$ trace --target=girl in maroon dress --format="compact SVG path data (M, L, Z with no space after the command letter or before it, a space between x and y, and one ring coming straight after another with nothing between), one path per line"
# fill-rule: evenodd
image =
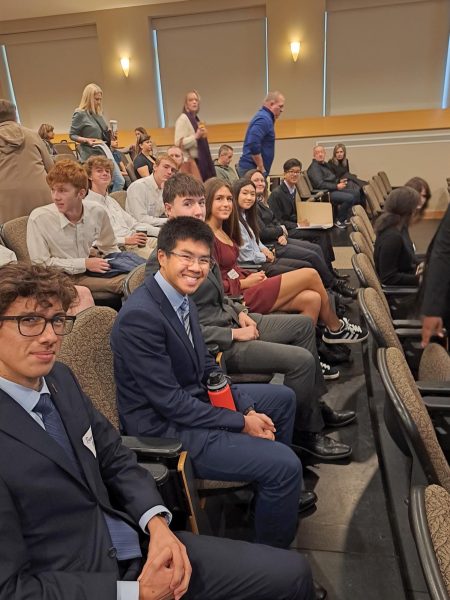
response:
M268 279L263 271L251 272L239 267L237 262L241 240L238 215L233 206L233 194L230 186L219 178L212 178L205 183L206 197L206 220L215 234L214 256L220 269L225 293L231 296L243 296L246 305L251 311L266 314L278 311L304 314L311 317L316 324L319 317L326 327L326 341L334 340L330 343L348 343L357 342L367 337L367 333L363 333L360 327L352 324L345 318L341 321L331 308L327 293L318 274L314 269L306 268L285 273Z

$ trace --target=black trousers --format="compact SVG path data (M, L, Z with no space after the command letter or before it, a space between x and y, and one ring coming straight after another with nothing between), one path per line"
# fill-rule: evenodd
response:
M298 228L298 229L289 229L289 238L300 240L305 240L313 243L319 245L322 250L326 263L329 268L332 268L332 263L335 259L333 248L330 235L327 230L315 229L304 229Z

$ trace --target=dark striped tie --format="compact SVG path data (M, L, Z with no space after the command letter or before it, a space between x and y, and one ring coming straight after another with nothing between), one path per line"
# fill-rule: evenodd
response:
M33 410L41 416L46 431L65 451L79 475L83 478L82 470L73 450L72 446L61 418L48 393L42 393L39 400ZM140 549L138 534L133 528L119 518L108 514L103 511L104 516L110 535L112 543L117 552L117 560L126 560L142 556Z
M190 325L189 310L189 303L188 298L184 298L184 299L178 310L185 330L189 338L192 345L194 346L192 334Z

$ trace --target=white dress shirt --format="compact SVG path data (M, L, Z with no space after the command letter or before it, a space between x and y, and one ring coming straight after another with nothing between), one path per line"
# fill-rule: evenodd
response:
M63 214L59 212L55 204L50 204L34 209L28 218L27 233L27 244L30 257L32 262L61 268L70 275L86 272L85 258L89 258L90 251L94 241L99 251L105 255L119 251L114 233L108 214L105 209L96 202L86 201L83 205L83 213L81 219L75 224L70 222Z
M1 244L0 245L0 266L3 266L12 262L17 262L17 258L14 252Z
M148 228L148 224L136 220L132 215L125 211L115 199L107 194L105 196L94 191L90 190L83 202L90 201L96 202L103 206L107 212L111 222L118 245L125 245L125 238L129 237L134 234L138 226Z
M132 183L127 190L126 211L132 215L137 221L145 223L151 226L147 229L150 236L157 237L159 233L159 229L168 219L164 217L165 211L162 196L162 189L159 189L152 173L150 176L142 178Z

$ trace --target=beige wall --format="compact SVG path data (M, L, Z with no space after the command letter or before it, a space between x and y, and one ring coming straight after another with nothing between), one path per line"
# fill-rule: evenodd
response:
M288 118L300 118L322 115L324 23L325 0L266 0L266 13L268 21L269 88L278 89L286 95L286 106L284 116ZM301 51L297 63L293 62L290 50L290 41L301 41Z
M228 0L225 6L222 0L190 0L185 2L177 2L23 20L0 22L0 44L10 42L13 36L77 26L92 26L96 29L99 66L105 97L105 112L107 117L117 119L121 130L132 130L137 124L157 130L158 124L151 32L153 20L173 16L189 15L186 22L203 13L222 12L260 7L266 13L268 24L268 52L269 88L282 90L286 97L286 110L279 124L280 137L290 126L289 119L306 119L322 116L324 25L324 11L347 11L353 18L356 11L377 11L378 16L385 6L393 15L392 6L397 5L395 13L400 20L415 3L432 10L439 5L440 21L446 13L441 0ZM412 175L419 174L430 180L439 204L447 200L439 191L445 189L445 176L450 175L448 163L449 139L436 140L433 136L420 140L408 136L404 140L379 134L379 141L361 144L361 136L351 136L350 130L343 141L349 141L352 168L365 178L381 169L386 170L395 183L401 183ZM313 133L302 132L302 121L292 124L294 138L277 141L274 170L279 172L284 159L297 154L307 165L313 143L320 138L312 138ZM210 40L204 50L217 56L217 73L210 72L211 78L218 77L218 87L223 85L234 91L234 101L238 103L250 93L245 86L234 87L233 77L224 82L220 78L220 63L227 60L227 44L233 44L233 39L215 44ZM55 52L51 54L57 65L58 76L47 91L54 98L71 84L71 65L78 57ZM67 133L72 111L81 94L81 86L75 102L64 100L57 115L56 130ZM42 119L38 118L40 102L44 114L45 106L41 91L37 95L38 103L31 89L26 102L34 103L33 111L24 111L28 126L37 127ZM443 70L443 57L435 55L426 30L419 38L427 59L433 65L440 61ZM181 70L193 60L187 47L174 47L172 60ZM22 78L27 79L27 74L46 69L51 71L51 65L36 65L31 59L20 66ZM303 43L298 63L293 63L290 55L289 42L297 38ZM128 55L132 61L128 80L123 76L119 62L121 55ZM354 112L370 112L363 93L354 106ZM229 127L240 134L226 136L228 141L242 142L243 126ZM333 132L320 128L328 147L343 139L330 137ZM239 72L246 72L247 63L243 55L242 60L234 61ZM0 95L6 95L4 74L0 70ZM399 28L406 31L405 23L401 21ZM411 130L428 128L411 125ZM196 58L200 69L202 65L201 57ZM348 53L359 50L349 46ZM253 110L249 109L247 118L251 118ZM332 124L334 117L323 123ZM209 99L203 95L204 106ZM415 74L408 68L404 72ZM156 143L160 142L155 131Z
M417 36L423 49L422 58L443 71L442 43L437 43L433 36L441 38L449 8L444 0L346 0L230 0L224 5L222 0L191 0L185 1L75 14L0 22L0 44L23 32L45 31L90 24L96 28L98 51L105 95L106 116L119 120L121 129L131 129L137 124L149 127L158 127L151 32L153 19L181 16L188 23L205 13L232 11L258 7L266 13L268 25L268 54L269 88L282 90L286 96L285 118L300 118L320 116L322 112L324 42L324 14L326 9L334 14L341 13L356 23L360 17L365 25L357 29L370 32L370 19L365 19L364 15L377 15L377 24L382 24L384 10L387 18L395 17L399 34L408 35L402 17L417 11L430 12L438 18L439 32L435 26L432 33L427 29ZM353 93L340 94L339 114L345 113L345 103L348 102L348 113L373 111L366 88L355 80ZM227 44L233 44L233 38L216 41L205 40L205 53L217 55L218 71L209 73L212 79L220 76L220 64L227 60ZM70 63L77 58L58 51L55 44L54 60L65 67L65 77L59 74L51 91L55 95L67 85L71 77ZM362 48L369 72L373 64L379 64L379 56L364 47L364 31L356 43L346 48L346 54L353 62ZM173 47L173 55L165 58L179 66L180 72L194 60L202 67L202 57L191 57L188 47ZM294 39L301 40L302 46L299 60L294 64L290 56L289 42ZM121 72L119 61L122 54L131 57L130 77L126 79ZM237 103L251 95L255 99L250 86L234 90ZM37 65L31 60L20 66L24 73L43 70L47 65ZM239 62L233 59L236 69L245 73L249 67L244 54ZM414 70L409 66L399 74L399 82L405 77L414 78ZM218 79L218 84L233 90L233 79L227 76L227 82ZM338 95L340 83L330 75L333 93ZM348 73L342 85L349 91ZM73 106L68 106L66 114L70 117ZM203 95L204 105L208 105L208 98ZM418 100L429 102L422 94ZM381 95L389 101L389 92ZM33 121L27 124L34 127L38 124ZM377 32L377 39L382 39L382 33ZM61 130L63 123L57 124L57 130ZM332 58L335 50L328 48ZM330 31L330 43L335 39ZM388 110L387 105L382 105L382 110Z

